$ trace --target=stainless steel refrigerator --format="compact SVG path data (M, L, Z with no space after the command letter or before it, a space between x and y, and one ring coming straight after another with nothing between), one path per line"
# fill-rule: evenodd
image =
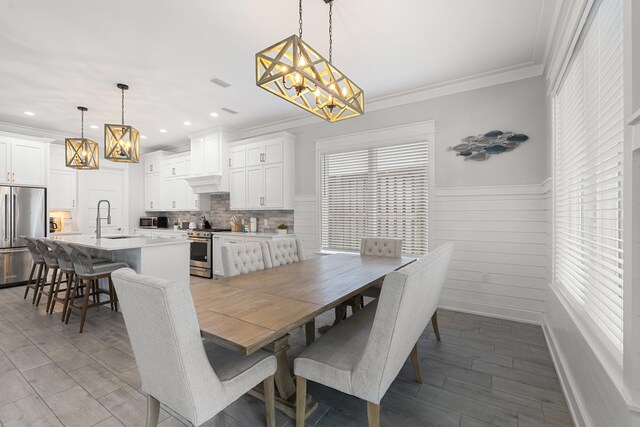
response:
M36 237L45 237L47 220L46 201L46 190L43 188L0 186L0 287L11 286L26 283L28 278L32 263L31 257L21 236Z

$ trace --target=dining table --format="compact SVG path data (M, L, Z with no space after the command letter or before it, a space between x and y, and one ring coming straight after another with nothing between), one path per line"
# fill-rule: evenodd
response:
M387 274L415 261L415 257L396 257L364 256L348 253L338 253L319 256L298 262L245 274L197 283L190 287L203 339L248 355L262 349L274 354L277 361L276 382L276 406L291 418L295 418L295 384L287 358L289 332L300 327L306 327L307 346L315 340L315 320L316 316L340 306L375 284ZM311 395L305 398L307 417L319 406ZM259 398L264 398L262 390L257 388L250 393Z

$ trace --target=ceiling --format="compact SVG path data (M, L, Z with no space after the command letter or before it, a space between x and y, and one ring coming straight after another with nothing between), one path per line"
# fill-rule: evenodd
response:
M254 53L298 31L297 0L191 0L184 2L169 0L64 0L0 0L0 122L53 131L75 137L80 131L79 105L86 106L85 135L102 142L103 123L120 122L120 93L115 84L121 82L131 86L126 95L126 123L134 125L146 137L144 146L160 147L187 142L187 136L217 125L243 129L307 115L301 110L255 86ZM556 0L402 0L334 0L333 62L364 90L368 101L469 77L543 64ZM328 55L328 9L323 0L304 1L304 39L322 53ZM208 82L214 76L232 84L226 90ZM236 116L220 111L223 106L240 112ZM211 112L220 113L218 118L209 117ZM35 112L34 116L25 116L24 111Z

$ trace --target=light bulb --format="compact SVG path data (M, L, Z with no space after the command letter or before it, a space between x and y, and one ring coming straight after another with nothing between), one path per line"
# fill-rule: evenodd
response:
M306 65L306 61L304 57L302 55L299 59L299 66L304 66Z
M314 90L314 96L317 98L319 98L320 94L320 92L319 88L316 88L315 92Z
M294 76L295 83L298 85L301 83L301 78L300 74L296 73Z
M336 92L336 89L335 84L332 83L330 86L330 89L335 92Z
M282 72L284 73L288 72L288 67L286 66L282 66L281 69Z
M348 93L348 91L346 87L343 87L342 89L342 93L343 97L346 97Z
M128 141L127 140L126 147L128 149L132 148L131 147L131 143Z

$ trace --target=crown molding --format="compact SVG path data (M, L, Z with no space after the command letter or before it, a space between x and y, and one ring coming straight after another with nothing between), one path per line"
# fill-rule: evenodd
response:
M517 66L496 70L421 88L414 90L402 92L387 96L376 98L367 102L366 107L366 112L375 111L423 101L431 99L498 85L543 75L544 64L532 64L528 62ZM324 122L316 117L306 115L248 128L242 131L242 138L291 129L297 127L306 126Z
M53 131L45 129L14 124L0 121L0 131L10 133L19 134L23 136L30 136L40 138L50 138L55 140L64 141L64 139L69 137L70 134L65 134L61 132Z

